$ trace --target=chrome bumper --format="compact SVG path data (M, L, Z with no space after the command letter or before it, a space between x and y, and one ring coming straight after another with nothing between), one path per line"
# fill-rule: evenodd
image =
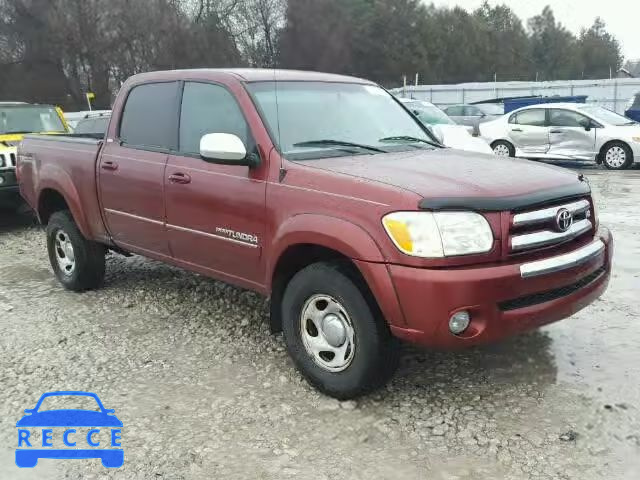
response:
M579 249L569 253L534 262L523 264L520 267L521 278L527 278L548 274L564 270L580 265L596 257L605 250L605 245L602 240L598 239L587 245Z

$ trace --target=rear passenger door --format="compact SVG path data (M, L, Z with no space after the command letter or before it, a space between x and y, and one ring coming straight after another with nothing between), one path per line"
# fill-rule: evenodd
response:
M116 244L124 248L144 255L166 257L170 256L165 226L164 187L164 173L169 151L175 148L177 143L178 100L179 86L178 82L143 84L133 87L125 100L120 122L114 137L107 138L98 166L100 200L108 229Z
M266 164L256 169L245 166L214 164L203 159L199 152L200 140L207 133L227 133L236 135L243 141L248 152L257 154L256 145L248 124L236 99L224 85L191 81L184 83L181 105L179 141L177 151L170 156L165 177L165 196L169 242L173 257L189 266L196 266L221 279L252 287L263 281L261 256L265 227Z
M513 144L524 154L539 155L546 154L549 149L549 128L547 124L545 109L527 109L513 114L509 119L508 129L510 138Z

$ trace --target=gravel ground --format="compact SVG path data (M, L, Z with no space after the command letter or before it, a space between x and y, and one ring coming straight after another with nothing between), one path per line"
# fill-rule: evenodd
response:
M108 257L106 287L83 295L65 292L54 279L47 261L43 231L25 218L0 212L0 478L173 478L431 479L640 479L640 310L637 305L640 282L640 171L617 173L584 169L594 188L603 221L611 227L616 239L615 270L608 292L601 299L572 318L496 345L455 353L437 353L406 347L400 371L386 389L355 402L339 402L318 394L301 379L286 354L282 337L268 334L267 302L255 294L141 258ZM104 469L98 460L40 460L36 469L20 470L14 465L15 423L43 392L63 389L94 391L123 422L124 467L114 470Z

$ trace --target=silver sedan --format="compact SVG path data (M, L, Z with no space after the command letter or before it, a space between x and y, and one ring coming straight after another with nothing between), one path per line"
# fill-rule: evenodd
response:
M495 120L480 125L480 134L492 147L496 155L537 159L564 159L593 161L604 164L608 169L619 170L628 168L636 161L640 161L640 124L607 109L592 104L552 103L525 107L509 113Z

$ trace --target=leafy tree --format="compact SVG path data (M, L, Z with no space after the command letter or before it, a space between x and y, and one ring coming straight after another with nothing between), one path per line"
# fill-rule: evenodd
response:
M559 80L573 78L579 69L579 51L576 38L557 21L550 7L546 6L540 15L534 17L529 20L531 53L532 61L536 72L540 72L540 80Z
M578 45L582 70L584 78L607 78L611 73L616 74L622 65L623 59L618 41L612 35L606 31L606 26L602 19L598 17L590 28L582 30L578 40Z

